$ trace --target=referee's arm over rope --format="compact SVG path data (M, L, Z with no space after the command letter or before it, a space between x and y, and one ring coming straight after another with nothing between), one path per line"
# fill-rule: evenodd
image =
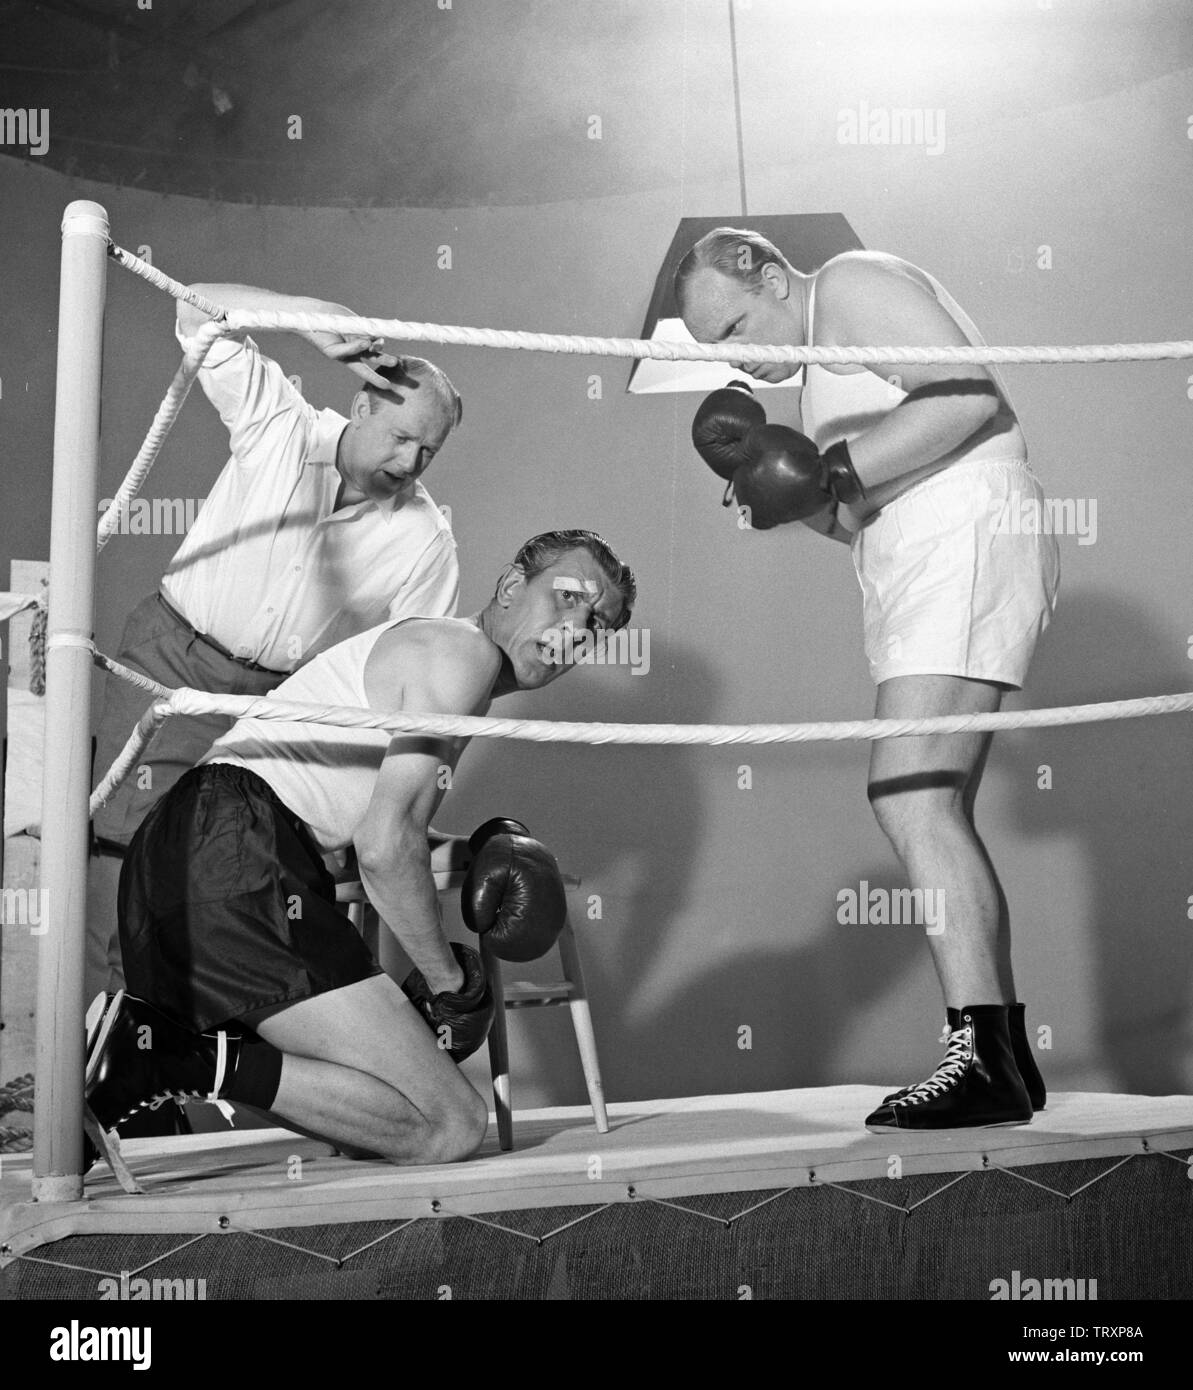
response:
M191 286L196 293L228 310L260 310L351 315L352 311L341 304L305 296L286 295L263 288L234 284L211 283ZM381 341L364 334L343 334L328 330L301 330L300 334L329 357L346 365L364 380L382 390L388 390L390 383L373 368L379 365L393 365L396 360L383 353ZM178 301L177 316L180 333L185 337L192 337L210 316L186 302Z

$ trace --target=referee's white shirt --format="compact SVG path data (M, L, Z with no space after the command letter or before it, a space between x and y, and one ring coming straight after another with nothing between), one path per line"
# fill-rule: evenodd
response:
M458 566L451 526L420 482L404 503L363 501L332 511L341 480L335 465L337 445L348 420L336 411L310 407L279 367L249 339L218 340L198 375L201 385L228 428L232 453L161 582L165 598L195 627L238 656L277 671L290 672L318 652L385 621L412 616L454 616L458 600ZM189 341L175 330L184 348Z

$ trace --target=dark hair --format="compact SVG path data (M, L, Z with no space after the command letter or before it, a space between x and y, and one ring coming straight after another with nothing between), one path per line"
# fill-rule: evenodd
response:
M768 264L776 264L785 269L791 268L786 258L773 243L755 231L719 226L702 236L685 255L675 270L674 286L677 303L681 312L688 283L698 269L711 268L742 283L755 293L762 289L762 269Z
M462 399L450 379L444 371L429 360L415 356L399 356L394 367L376 367L377 374L391 383L399 392L408 379L429 383L449 413L453 427L462 421ZM375 413L381 403L392 399L388 394L367 382L363 387L369 399L370 413Z
M618 592L623 600L622 614L615 626L618 630L628 624L637 595L636 579L631 569L620 560L604 540L595 532L582 529L561 529L538 534L521 546L513 562L528 580L542 572L566 552L577 549L586 549Z

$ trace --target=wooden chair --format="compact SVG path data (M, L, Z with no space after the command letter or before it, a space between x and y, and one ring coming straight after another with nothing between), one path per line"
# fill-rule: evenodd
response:
M531 1009L567 1004L570 1013L596 1129L601 1134L609 1131L595 1039L578 943L570 921L565 924L557 943L563 978L558 983L542 984L504 980L502 967L509 968L492 953L484 936L479 938L479 949L494 993L495 1015L488 1041L490 1067L500 1148L505 1152L513 1149L513 1120L509 1058L507 1010ZM337 901L348 906L348 914L383 966L384 947L380 920L369 902L354 869L350 867L337 883ZM433 844L431 866L439 895L460 889L467 867L467 842L453 837ZM579 877L563 874L566 889L578 887Z

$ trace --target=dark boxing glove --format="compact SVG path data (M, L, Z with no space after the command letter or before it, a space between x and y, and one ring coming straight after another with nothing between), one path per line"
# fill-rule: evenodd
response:
M474 856L461 887L461 909L465 924L476 933L485 935L494 954L503 960L523 962L539 958L554 944L566 921L567 909L564 885L555 859L519 822L498 818L481 825L468 842Z
M747 459L743 443L752 428L766 423L766 413L745 382L735 381L728 386L713 392L702 402L695 415L692 426L692 440L697 451L707 464L725 481L731 481L738 466Z
M848 506L866 499L867 493L853 466L847 442L843 439L827 447L821 456L826 476L826 486L838 503Z
M804 519L835 503L851 504L867 496L853 466L845 440L837 442L822 454L811 440L787 426L767 425L764 411L746 383L738 381L709 395L698 409L691 432L696 449L715 472L730 482L723 505L729 506L734 495L738 503L749 508L751 524L756 530Z
M467 946L453 942L450 948L464 971L464 981L459 991L432 994L421 971L414 968L403 982L401 988L436 1035L440 1046L458 1063L473 1054L485 1041L494 1018L495 1004L479 953Z
M733 474L733 488L738 504L749 508L751 527L765 529L811 516L834 503L834 497L828 489L821 454L812 441L793 429L782 425L763 425L750 431L745 447L749 456Z

